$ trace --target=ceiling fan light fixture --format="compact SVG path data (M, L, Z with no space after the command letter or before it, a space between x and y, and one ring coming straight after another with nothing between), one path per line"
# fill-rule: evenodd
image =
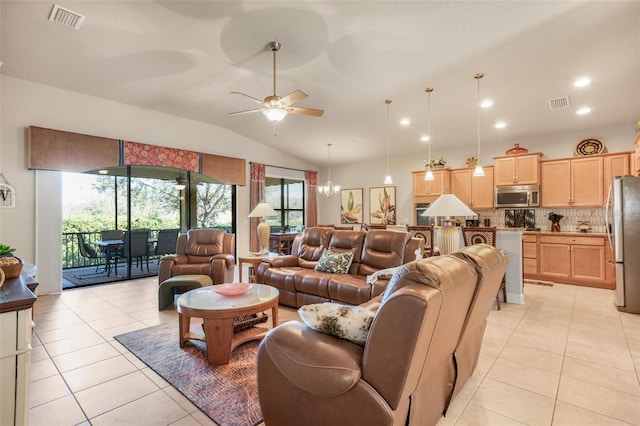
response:
M265 116L270 121L274 122L278 122L282 120L287 114L287 110L280 108L269 108L262 111Z

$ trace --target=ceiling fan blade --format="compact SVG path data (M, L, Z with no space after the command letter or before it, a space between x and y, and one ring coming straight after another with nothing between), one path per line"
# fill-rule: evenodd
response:
M241 92L231 92L231 94L236 94L244 96L251 99L257 103L262 104L264 103L264 100L256 98L252 96L245 94Z
M285 109L288 110L286 111L293 114L310 115L308 116L320 117L324 114L324 110L315 109L299 107L289 107Z
M280 102L285 105L288 106L292 105L299 101L308 97L308 95L300 90L297 90L293 92L280 99Z
M250 113L259 112L263 110L261 109L255 109L251 110L247 110L234 112L228 113L228 115L237 115Z

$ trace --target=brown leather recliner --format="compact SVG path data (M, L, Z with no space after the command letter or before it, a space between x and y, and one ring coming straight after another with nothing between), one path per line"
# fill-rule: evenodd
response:
M491 247L472 249L471 256L461 257L450 255L413 262L400 268L391 281L385 295L363 305L377 311L364 349L349 342L315 332L299 323L288 323L269 333L261 345L258 356L258 380L261 405L267 425L309 424L314 425L342 424L357 425L426 425L435 424L445 410L455 388L459 389L469 376L457 374L454 353L467 357L472 371L477 361L476 342L481 341L487 310L493 299L490 287L497 285L506 265L506 258Z
M229 283L233 281L235 261L234 245L235 235L220 229L195 229L179 236L177 242L176 255L164 256L160 261L158 276L158 283L160 284L172 276L192 274L207 275L212 278L213 284Z
M482 313L487 312L486 305L492 303L494 296L489 287L497 286L507 263L507 258L494 248L488 246L481 251L478 247L469 257L449 255L419 260L400 267L391 280L385 293L362 305L376 312L364 347L339 338L317 332L298 322L288 322L269 332L260 345L258 353L258 386L261 409L267 426L310 425L314 426L341 424L353 426L402 425L426 426L435 424L446 410L455 388L459 389L469 376L462 377L457 373L455 353L460 347L465 356L477 357L475 344L468 344L479 340L475 334L484 332ZM467 332L472 339L460 339ZM477 359L469 364L474 368Z

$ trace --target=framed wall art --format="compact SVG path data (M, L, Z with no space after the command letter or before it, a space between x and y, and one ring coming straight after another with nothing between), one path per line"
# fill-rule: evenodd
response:
M349 189L341 189L341 224L359 224L363 223L363 206L362 202L363 198L363 188L353 188Z
M396 189L394 185L389 187L375 187L369 188L370 224L392 225L396 225Z

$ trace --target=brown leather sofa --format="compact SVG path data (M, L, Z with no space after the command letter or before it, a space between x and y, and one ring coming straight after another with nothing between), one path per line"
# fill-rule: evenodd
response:
M306 229L295 238L292 247L292 255L283 257L266 259L257 267L256 282L276 287L280 293L280 303L292 307L299 307L306 304L335 301L353 305L361 304L382 293L386 288L389 278L380 277L371 284L367 282L367 277L381 270L399 266L416 258L415 251L423 248L423 241L417 238L411 238L411 233L382 230L363 231L345 230L336 230L324 227L314 227ZM341 253L349 251L354 251L354 258L347 274L335 274L317 271L314 269L325 248L333 252Z
M500 251L489 245L475 245L454 254L417 260L400 267L393 276L385 293L362 305L374 311L375 315L363 347L349 341L318 332L297 321L288 322L270 331L260 344L257 357L259 399L266 426L320 425L381 426L401 425L426 426L437 424L455 394L460 390L475 368L486 323L486 317L492 305L508 260Z
M191 274L206 275L212 278L213 284L229 283L233 282L235 262L235 249L234 245L235 235L220 229L189 229L186 234L181 234L178 238L176 246L176 254L162 257L159 264L158 279L159 284L174 276Z

